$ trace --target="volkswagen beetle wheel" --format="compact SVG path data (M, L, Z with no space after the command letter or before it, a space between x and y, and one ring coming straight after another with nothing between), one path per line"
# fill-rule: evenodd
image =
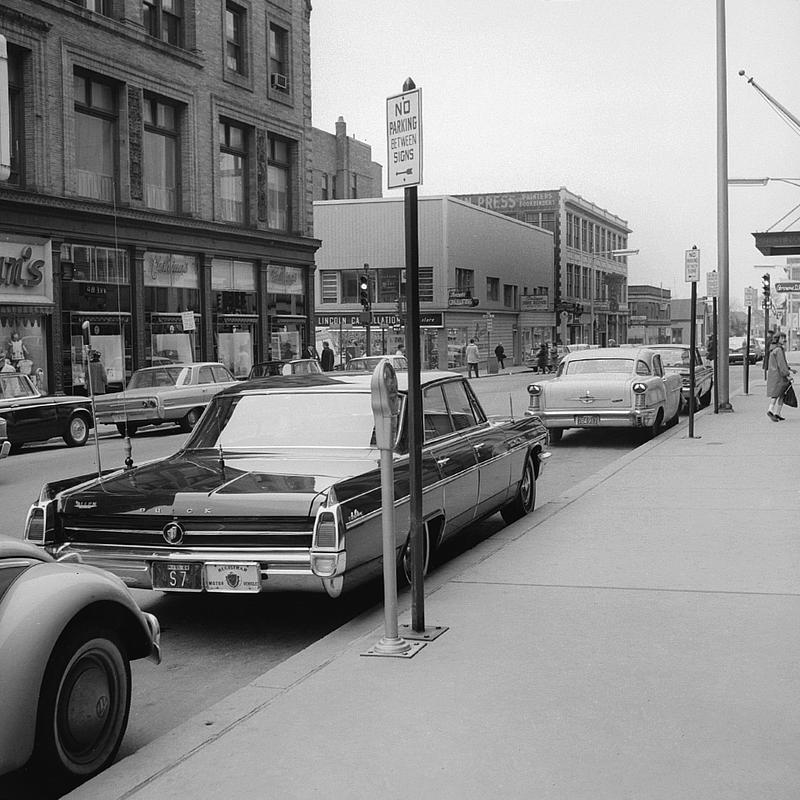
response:
M97 774L112 762L122 741L128 721L131 694L130 667L124 646L115 633L100 626L85 623L66 632L58 642L50 657L42 684L38 710L34 760L53 788L67 789Z

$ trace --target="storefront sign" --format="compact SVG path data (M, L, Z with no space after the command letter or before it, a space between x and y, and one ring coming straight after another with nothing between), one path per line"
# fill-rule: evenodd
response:
M198 274L196 260L194 256L164 253L146 252L144 256L144 285L149 286L166 286L186 288L199 288Z
M107 286L103 285L87 283L80 283L79 286L81 293L87 296L105 296L107 293Z
M529 209L554 208L558 202L558 192L542 191L540 192L524 192L476 195L456 195L457 198L486 209L500 212L515 211L521 211Z
M361 326L358 313L348 314L334 314L316 314L316 327L355 327ZM402 324L401 317L395 313L372 312L372 325L379 327L394 327ZM420 327L429 328L443 328L442 312L421 312L420 317Z
M301 268L276 265L268 265L268 281L267 292L276 294L304 295L303 286L303 272Z
M52 246L50 240L39 240L13 241L0 239L0 302L45 303L53 303L52 276Z
M549 296L545 294L540 295L522 295L520 299L520 307L522 311L545 311L549 310Z

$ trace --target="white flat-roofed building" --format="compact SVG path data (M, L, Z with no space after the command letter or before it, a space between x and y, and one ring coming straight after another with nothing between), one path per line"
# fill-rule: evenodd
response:
M479 207L450 196L419 197L419 296L421 316L421 358L423 367L463 367L465 346L474 337L484 363L500 342L504 346L508 365L521 362L525 354L524 344L535 334L550 340L555 323L553 300L553 233L542 228ZM360 322L359 277L369 275L373 317L370 339L371 353L394 353L403 340L402 311L398 303L404 296L405 270L404 197L314 202L314 230L322 245L316 256L317 270L315 280L317 346L327 339L337 352L337 361L344 360L347 347L363 353L366 348L366 329Z

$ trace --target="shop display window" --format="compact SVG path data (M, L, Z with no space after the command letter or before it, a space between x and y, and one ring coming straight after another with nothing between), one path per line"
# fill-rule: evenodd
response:
M29 375L39 390L45 394L48 390L48 382L46 356L46 345L44 331L44 318L40 315L16 315L12 317L0 317L0 346L2 346L2 363L0 363L0 370L16 372Z

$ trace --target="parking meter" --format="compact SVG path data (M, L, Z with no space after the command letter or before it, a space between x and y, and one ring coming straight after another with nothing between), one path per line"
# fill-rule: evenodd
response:
M375 429L377 447L383 451L393 451L396 438L399 413L399 398L396 372L388 359L382 359L373 372L371 383L371 398Z

